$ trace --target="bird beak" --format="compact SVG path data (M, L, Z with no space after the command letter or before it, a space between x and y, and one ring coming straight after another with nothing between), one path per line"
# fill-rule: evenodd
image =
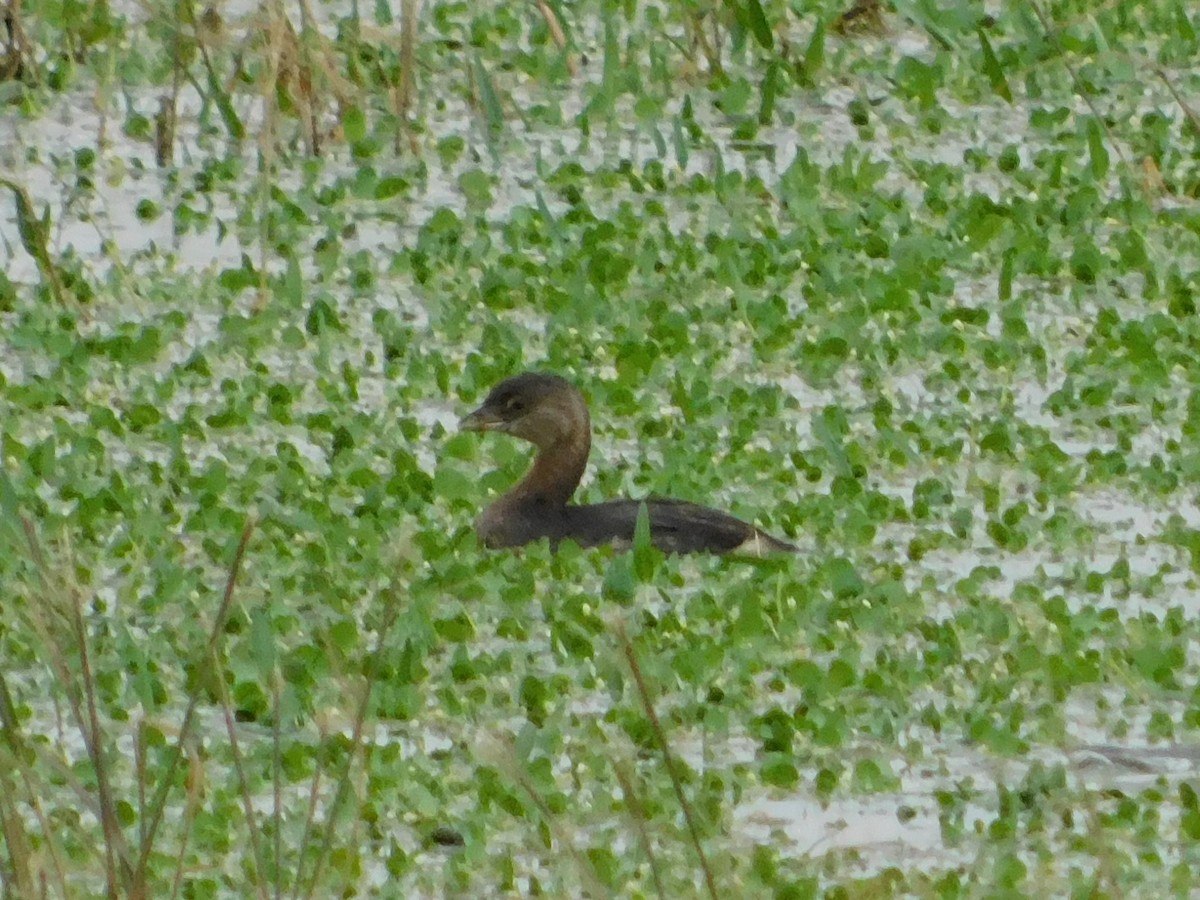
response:
M481 431L502 430L504 422L496 414L485 406L474 411L460 420L459 427L461 431Z

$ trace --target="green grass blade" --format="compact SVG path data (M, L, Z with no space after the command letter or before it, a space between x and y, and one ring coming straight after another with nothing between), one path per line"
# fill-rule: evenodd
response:
M978 31L983 59L983 70L996 94L1009 103L1013 103L1013 95L1006 78L1002 67L983 29L981 27Z

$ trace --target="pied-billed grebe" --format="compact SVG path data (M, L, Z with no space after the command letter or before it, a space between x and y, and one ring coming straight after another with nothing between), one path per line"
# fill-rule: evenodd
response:
M539 448L534 463L524 479L485 510L475 523L480 540L490 548L514 547L547 537L553 545L568 538L585 547L612 543L627 546L632 542L641 501L647 506L652 544L666 552L740 553L760 556L774 552L793 552L797 549L724 512L680 500L654 498L643 501L625 499L590 505L574 505L569 502L584 473L591 445L590 417L581 391L558 375L524 373L505 380L492 389L481 407L461 420L463 430L501 432L527 441Z

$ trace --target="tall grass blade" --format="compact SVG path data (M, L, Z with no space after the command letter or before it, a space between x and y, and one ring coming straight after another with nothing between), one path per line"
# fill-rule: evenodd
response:
M804 57L797 66L797 75L802 84L810 87L815 85L817 75L825 65L825 52L826 30L824 23L819 22L816 27L805 50Z
M1099 181L1107 176L1110 166L1110 159L1108 151L1105 145L1104 136L1100 125L1095 118L1090 118L1086 127L1086 135L1089 152L1089 168L1094 178Z
M769 125L773 118L776 98L778 93L782 64L777 60L772 60L768 65L762 83L760 94L760 102L757 120L760 125Z
M66 302L66 293L57 269L53 263L49 249L49 208L41 218L36 215L32 199L23 186L6 178L0 178L0 185L8 187L14 196L16 207L18 230L23 247L34 260L43 279L57 303L63 306Z
M983 29L979 27L978 32L983 60L983 70L996 94L1009 103L1013 103L1013 95L1006 78L1002 67Z
M742 9L743 17L749 30L761 47L767 50L774 50L773 32L759 0L745 0L745 5Z
M473 61L480 102L484 112L488 126L490 131L498 131L502 129L505 121L503 109L498 92L492 79L479 56L475 54Z

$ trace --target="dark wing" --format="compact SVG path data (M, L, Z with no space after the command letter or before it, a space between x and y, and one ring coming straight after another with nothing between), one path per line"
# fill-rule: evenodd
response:
M589 546L609 543L632 544L640 504L645 502L649 514L651 542L661 550L670 553L726 553L738 551L754 555L763 555L770 552L794 551L794 547L764 534L749 524L721 511L680 500L651 499L644 501L620 500L591 505L566 507L563 536Z

